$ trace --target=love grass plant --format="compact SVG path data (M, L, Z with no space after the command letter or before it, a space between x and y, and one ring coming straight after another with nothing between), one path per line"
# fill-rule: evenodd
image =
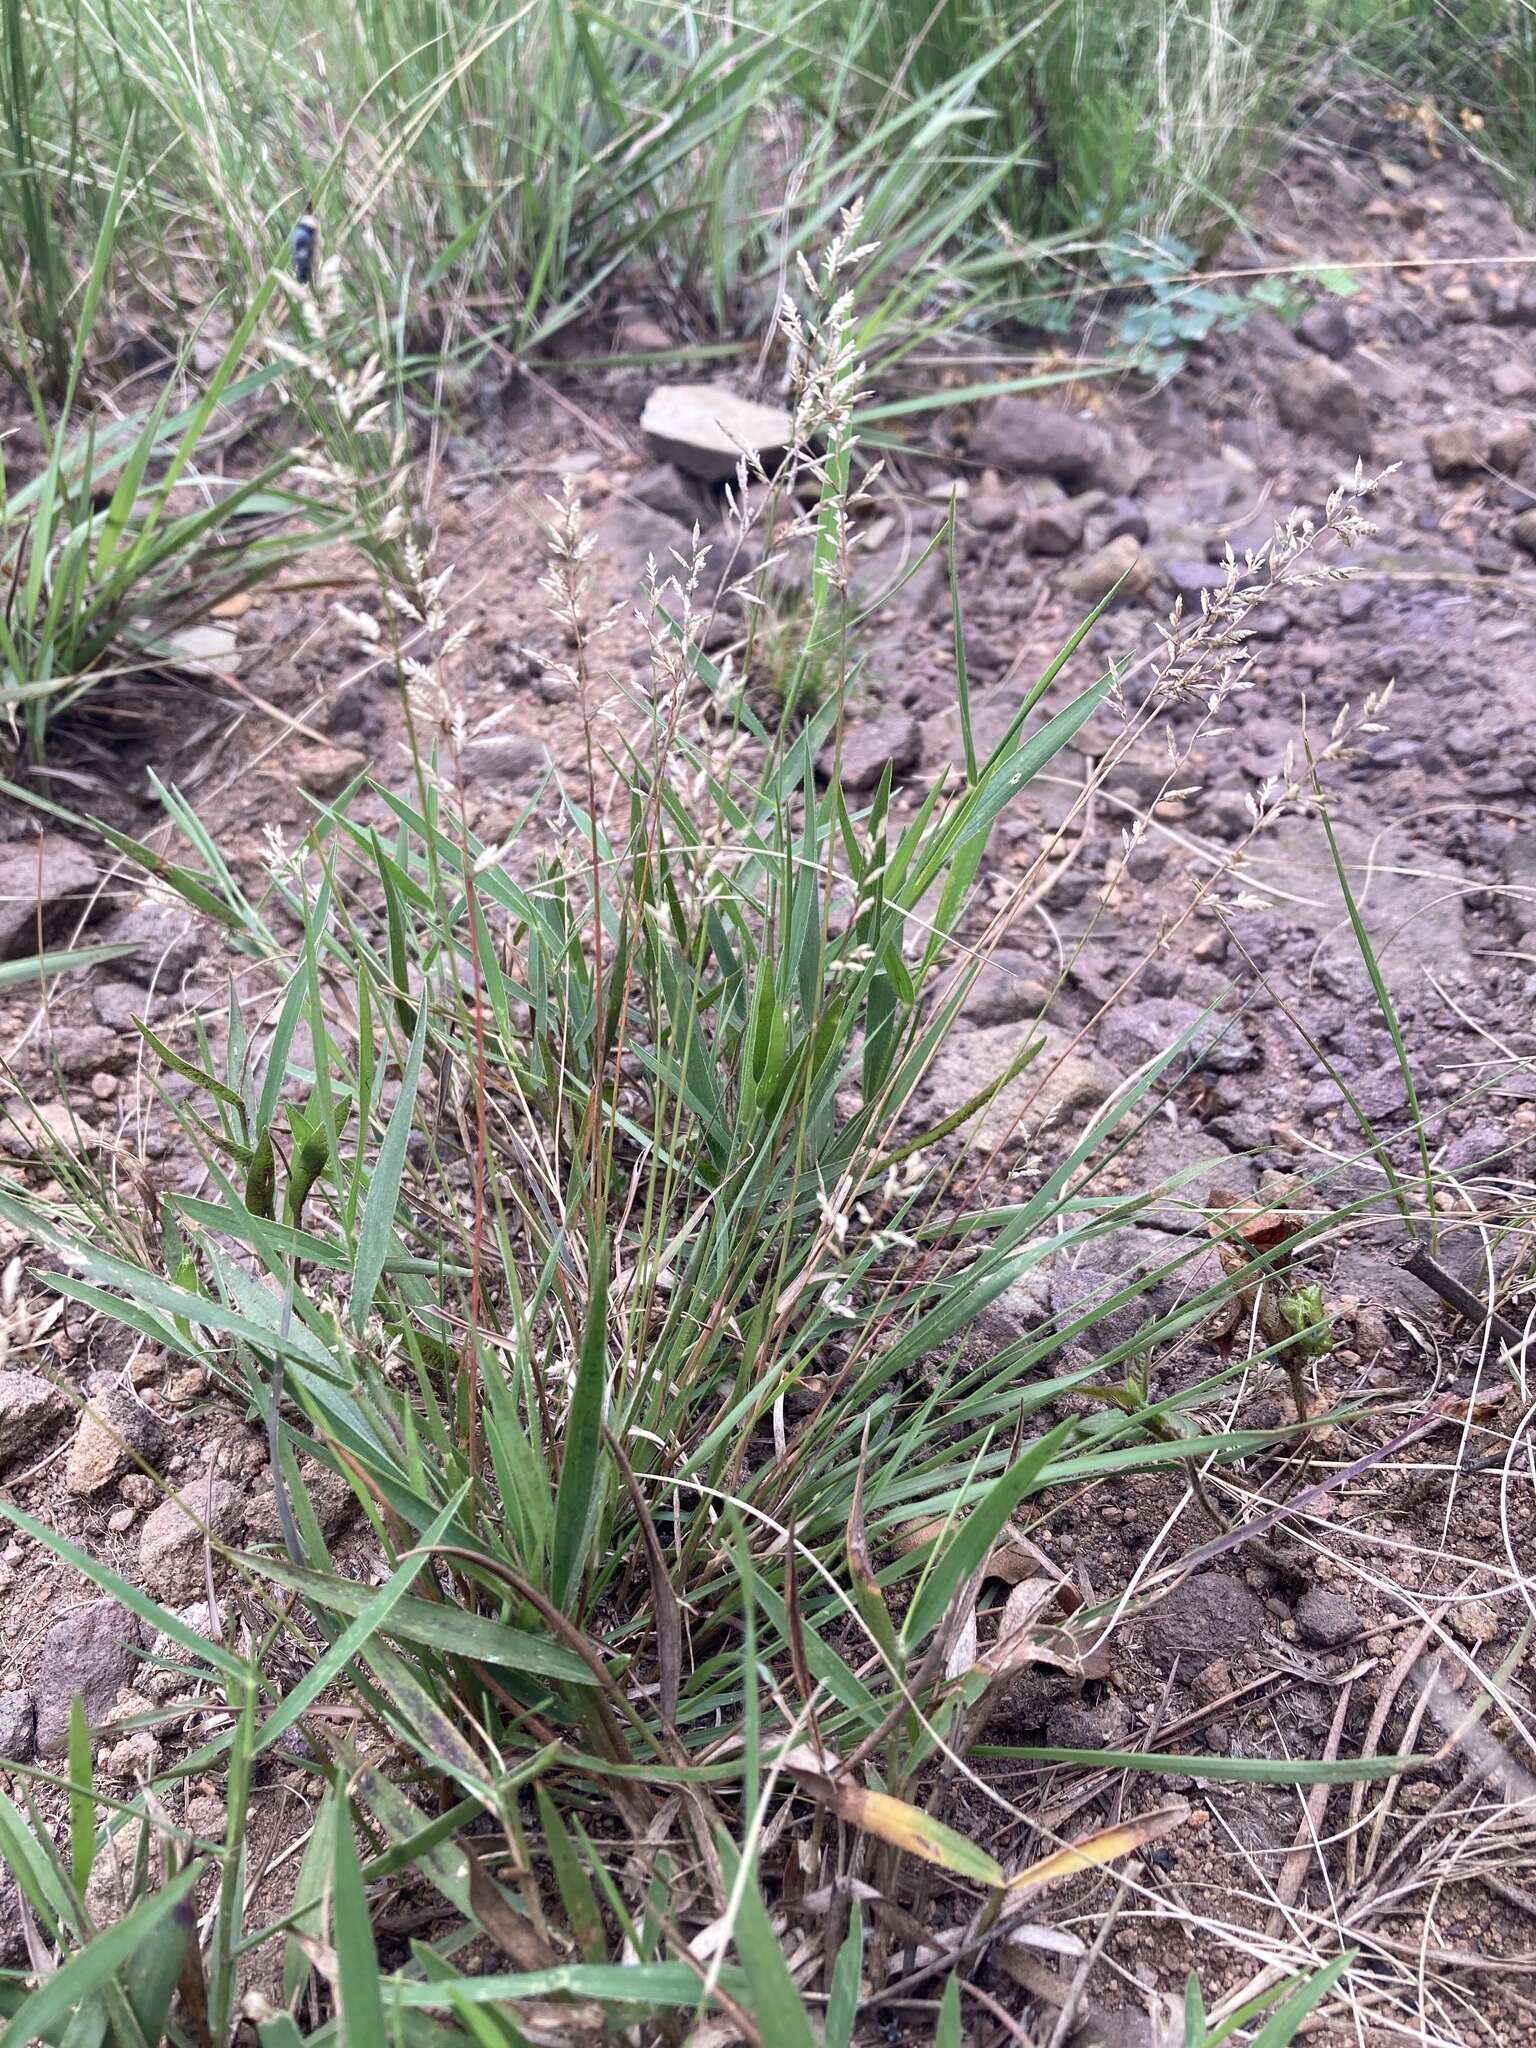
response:
M1225 1365L1155 1398L1134 1366L1278 1264L1257 1251L1117 1345L1096 1332L1164 1275L1130 1283L1065 1326L988 1337L985 1313L1016 1284L1135 1215L1097 1179L1154 1106L1189 1034L1146 1065L1076 1138L1025 1109L1043 1165L1015 1198L998 1201L970 1133L1005 1085L1056 1057L1028 1030L1013 1069L947 1117L924 1116L920 1088L1011 914L992 908L983 862L999 821L1120 687L1115 674L1073 684L1083 632L1030 690L990 753L974 742L957 599L956 676L966 763L916 799L844 788L839 741L858 646L846 591L861 359L854 274L875 259L854 211L782 316L797 368L796 444L766 490L787 505L813 491L811 592L775 724L731 665L707 656L702 542L650 576L648 673L614 688L586 584L587 535L574 493L551 505L549 593L587 733L584 771L549 781L501 841L476 836L464 800L450 587L402 478L385 504L369 436L391 437L367 384L324 380L320 336L290 372L346 413L359 475L329 478L372 563L415 756L411 791L346 788L259 877L236 872L182 797L164 792L177 855L113 832L112 847L228 946L234 971L222 1029L177 1048L146 1031L158 1123L175 1136L184 1179L147 1206L104 1154L54 1158L52 1192L0 1191L0 1213L42 1245L52 1289L188 1366L266 1435L273 1536L240 1548L208 1528L219 1627L163 1605L10 1503L0 1512L141 1619L150 1693L118 1731L151 1737L135 1781L105 1783L79 1710L64 1765L17 1768L21 1802L0 1798L0 1857L16 1882L31 1965L0 1984L0 2043L548 2042L599 2037L854 2043L905 2011L951 2048L980 1963L1003 1939L1031 1940L1049 1888L1133 1857L1189 1818L1160 1783L1197 1767L1181 1753L1008 1749L1011 1759L1132 1773L1123 1818L1071 1840L997 1786L979 1757L989 1719L1015 1676L1042 1662L1090 1678L1121 1615L1048 1566L998 1632L979 1597L1000 1553L1023 1546L1040 1492L1155 1469L1218 1472L1294 1433L1233 1430L1216 1419ZM1198 1982L1184 1999L1185 2039L1289 2041L1349 1965L1348 1952L1314 1973L1284 1967L1208 2022ZM1170 630L1153 691L1219 704L1244 678L1237 575L1225 601ZM1303 1785L1390 1774L1405 1762L1198 1757L1201 1778ZM303 1815L281 1860L254 1854L250 1817L280 1768ZM1339 506L1278 549L1281 576L1350 516ZM222 1785L222 1825L200 1829L187 1790L210 1772ZM1143 1389L1135 1402L1072 1400L1119 1370ZM402 1890L426 1906L397 1937L384 1908Z

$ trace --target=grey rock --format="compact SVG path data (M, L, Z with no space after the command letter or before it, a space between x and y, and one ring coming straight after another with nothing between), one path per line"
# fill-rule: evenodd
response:
M1148 996L1165 997L1177 994L1188 972L1185 961L1168 955L1159 955L1148 961L1142 970L1140 978L1142 988Z
M978 423L969 450L977 463L1006 473L1051 476L1074 491L1096 484L1111 489L1116 481L1113 443L1102 429L1046 401L1006 395L992 402Z
M113 1034L137 1043L134 1019L149 1016L151 1004L144 991L132 982L116 978L95 982L90 991L91 1005L100 1025Z
M1052 1316L1059 1326L1131 1288L1137 1289L1128 1302L1095 1317L1091 1330L1077 1339L1100 1353L1133 1340L1150 1323L1170 1315L1223 1281L1223 1270L1205 1229L1198 1235L1175 1235L1172 1231L1132 1224L1116 1227L1071 1253L1046 1257L1029 1277L1037 1289L1043 1279Z
M1334 1648L1361 1634L1363 1624L1355 1605L1345 1597L1312 1587L1301 1597L1295 1609L1297 1630L1303 1642L1317 1648Z
M84 1079L99 1071L113 1071L122 1065L125 1048L113 1032L100 1025L61 1026L54 1028L45 1045L44 1055L50 1068L56 1063L60 1073L70 1080Z
M110 1380L92 1390L86 1411L81 1417L65 1465L65 1485L71 1493L85 1497L97 1492L131 1469L137 1469L138 1459L154 1464L164 1450L165 1432L157 1417L128 1391Z
M71 1701L76 1692L82 1697L88 1721L94 1725L108 1719L120 1691L133 1683L141 1665L133 1653L141 1640L138 1620L132 1613L110 1598L98 1598L82 1605L55 1622L46 1639L36 1695L36 1739L39 1755L53 1755L67 1746Z
M706 505L705 496L696 483L681 474L673 463L659 463L635 477L628 486L628 495L642 504L691 528L696 521L702 525L712 517L712 508Z
M950 603L946 550L939 548L917 566L932 535L921 523L912 529L898 529L878 548L858 547L852 553L848 597L853 608L861 613L891 603L918 615L947 611ZM798 580L791 595L802 594L809 583L814 557L814 540L809 538L806 546L797 546L794 573ZM771 577L777 584L780 573L776 568ZM884 621L874 631L887 630Z
M512 730L501 730L468 740L463 750L463 763L467 778L513 781L543 766L546 758L544 742L536 734Z
M1372 430L1366 398L1348 372L1339 365L1314 356L1287 366L1275 386L1276 407L1283 422L1295 432L1315 434L1329 440L1351 456L1368 454L1372 444Z
M1047 1743L1053 1747L1098 1750L1116 1750L1121 1748L1131 1729L1131 1714L1127 1702L1118 1694L1110 1693L1091 1705L1071 1698L1060 1701L1050 1711L1046 1725Z
M1408 1089L1401 1067L1395 1059L1381 1064L1352 1083L1352 1091L1364 1112L1373 1119L1387 1118L1405 1112L1408 1107Z
M154 982L160 988L175 988L208 951L208 927L187 909L146 899L128 908L110 921L102 936L110 942L132 944L136 951L115 964L115 973L144 985Z
M1039 506L1025 515L1022 532L1025 547L1031 552L1051 556L1065 556L1071 554L1082 544L1086 513L1077 499L1064 498L1058 503Z
M1082 2017L1067 2038L1066 2048L1161 2048L1168 2036L1145 2013L1132 2006L1118 2004L1104 2005L1089 1997L1079 2008Z
M315 743L300 750L292 759L292 768L301 788L324 801L336 797L369 766L368 755L353 749L335 745Z
M656 387L647 398L640 422L658 456L703 481L722 481L735 476L743 446L765 460L788 447L793 427L788 411L743 398L723 385L675 384Z
M50 1382L39 1374L23 1370L0 1370L0 1472L35 1452L64 1423L70 1412L69 1400Z
M1226 589L1228 579L1226 570L1216 563L1177 557L1159 559L1159 566L1176 595L1182 598L1187 611L1197 613L1201 610L1203 597L1207 593L1215 594Z
M999 948L984 962L966 998L963 1016L973 1024L985 1026L1038 1018L1049 999L1050 988L1029 956Z
M377 703L367 695L362 684L354 684L338 691L326 710L323 723L325 732L333 738L343 738L349 735L367 735L377 732L382 720Z
M1113 1009L1100 1029L1099 1044L1106 1056L1137 1066L1163 1052L1186 1030L1199 1025L1184 1057L1177 1065L1192 1064L1223 1073L1239 1072L1256 1064L1260 1054L1241 1023L1212 1017L1200 1024L1201 1006L1182 999L1152 997Z
M1536 556L1536 508L1531 508L1521 513L1513 522L1509 531L1509 537L1513 544L1528 554Z
M1446 1146L1439 1163L1447 1173L1460 1173L1487 1167L1508 1156L1513 1147L1513 1135L1504 1125L1483 1121L1473 1125L1454 1139ZM1536 990L1527 999L1536 1000Z
M1020 499L1010 490L978 490L962 506L962 514L966 523L981 532L1000 533L1010 530L1016 524L1021 508Z
M1361 1248L1345 1247L1336 1257L1330 1294L1339 1298L1351 1297L1360 1302L1436 1324L1447 1312L1438 1295L1395 1260Z
M245 1498L240 1489L227 1480L204 1475L183 1489L186 1509L177 1500L167 1500L146 1519L140 1535L139 1564L142 1581L148 1590L160 1598L187 1599L202 1589L204 1581L204 1523L217 1539L230 1540L245 1520Z
M354 1491L347 1481L310 1457L300 1461L300 1474L309 1504L323 1533L331 1538L360 1511ZM278 1543L283 1539L270 1467L264 1467L254 1476L245 1505L245 1533L248 1541Z
M39 920L43 945L67 934L81 914L91 906L99 879L96 861L74 841L58 834L25 837L0 848L0 959L22 958L38 951Z
M1337 301L1330 299L1316 302L1304 311L1297 323L1296 334L1307 346L1330 359L1337 359L1347 354L1353 345L1353 336L1348 316Z
M1229 842L1243 838L1253 829L1254 821L1247 794L1241 790L1211 789L1202 792L1197 800L1199 816L1202 828L1218 838Z
M36 1710L32 1694L25 1690L0 1691L0 1762L25 1763L34 1755Z
M922 728L914 717L905 713L890 713L846 725L842 737L840 772L843 789L854 794L874 790L889 763L897 780L915 768L922 757ZM830 743L818 757L817 768L825 780L830 778L837 752Z
M1063 592L1088 608L1096 604L1117 587L1116 601L1124 604L1148 596L1156 586L1156 568L1130 532L1124 532L1090 555L1072 563L1060 576L1059 586Z
M1426 447L1433 473L1441 479L1453 479L1492 470L1508 474L1517 470L1531 443L1531 428L1523 421L1515 419L1458 418L1431 430L1426 437Z
M1186 1679L1218 1659L1229 1660L1258 1645L1264 1634L1266 1611L1258 1596L1239 1578L1215 1570L1197 1573L1177 1587L1154 1608L1143 1624L1143 1645L1148 1658L1159 1670L1169 1671L1177 1660Z
M1536 395L1536 371L1527 363L1511 358L1507 358L1494 365L1489 381L1496 395L1507 402L1511 403L1529 400Z
M1103 1102L1117 1079L1102 1063L1065 1050L1066 1040L1050 1026L1005 1025L952 1031L925 1078L925 1110L934 1121L955 1113L1008 1070L1027 1045L1039 1040L1042 1049L963 1127L981 1155L1000 1143L1027 1144L1044 1123Z
M22 1920L20 1897L14 1881L8 1877L0 1877L0 1968L14 1968L26 1966L28 1954Z
M1211 1134L1237 1153L1260 1150L1268 1146L1270 1139L1270 1126L1265 1119L1257 1115L1235 1112L1231 1114L1210 1118L1206 1125Z
M1262 643L1273 643L1282 639L1290 628L1289 614L1279 605L1263 605L1255 608L1244 617L1243 624L1251 638Z
M1472 988L1477 980L1464 926L1463 885L1471 886L1448 855L1431 855L1399 829L1367 830L1336 821L1335 829L1349 883L1381 970L1394 997L1417 995L1430 975L1454 993ZM1260 894L1273 884L1280 913L1316 940L1311 969L1328 992L1348 1000L1374 1002L1368 972L1356 944L1326 839L1317 821L1295 816L1279 820L1258 837L1244 867L1245 888ZM1266 919L1251 935L1267 946L1272 926Z
M1101 541L1106 542L1128 535L1141 545L1149 538L1149 526L1145 512L1135 499L1122 495L1113 498L1098 517L1102 522Z
M1133 1184L1126 1196L1146 1190L1156 1197L1142 1219L1164 1230L1203 1230L1208 1209L1254 1193L1258 1176L1251 1160L1233 1155L1208 1126L1204 1129L1154 1129L1140 1142L1137 1159L1122 1162Z

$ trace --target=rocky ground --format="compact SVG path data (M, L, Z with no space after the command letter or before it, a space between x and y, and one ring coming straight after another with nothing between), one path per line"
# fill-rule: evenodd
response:
M1348 582L1275 594L1250 619L1257 672L1212 723L1175 706L1084 813L1072 803L1120 725L1097 718L1011 821L992 857L998 900L1065 817L1070 848L978 982L963 1034L934 1067L924 1107L943 1116L1016 1057L1024 1027L1043 1015L1061 1061L1043 1104L1006 1092L992 1108L996 1187L1028 1181L1053 1139L1082 1125L1209 1004L1227 1026L1099 1190L1128 1195L1179 1178L1127 1231L1055 1269L1017 1316L1037 1323L1189 1250L1160 1303L1205 1282L1203 1206L1255 1196L1319 1215L1384 1187L1339 1078L1409 1172L1407 1088L1353 937L1319 821L1300 807L1251 838L1248 800L1299 738L1395 682L1381 725L1325 773L1330 814L1409 1047L1440 1193L1443 1265L1482 1295L1492 1268L1516 1322L1528 1315L1536 1050L1536 247L1471 171L1393 145L1300 155L1264 201L1270 259L1360 265L1357 294L1318 302L1295 327L1267 313L1197 349L1190 367L1159 392L1101 380L944 414L886 472L862 526L855 595L864 603L899 580L958 488L967 649L981 735L995 734L1088 606L1121 577L1121 599L1090 636L1092 663L1146 650L1176 595L1191 612L1295 505L1315 508L1357 461L1386 477ZM1403 1270L1403 1231L1378 1206L1324 1236L1307 1264L1338 1324L1312 1390L1357 1412L1315 1450L1309 1484L1384 1446L1449 1395L1462 1416L1317 1501L1281 1563L1220 1555L1113 1645L1111 1677L1081 1693L1065 1681L1026 1688L990 1741L1258 1755L1414 1747L1440 1754L1396 1790L1379 1840L1350 1831L1351 1794L1306 1813L1297 1793L1199 1782L1197 1819L1119 1908L1095 2008L1103 2031L1198 1966L1211 2002L1253 1973L1229 1929L1293 1930L1300 1954L1334 1921L1380 1965L1362 2039L1456 2042L1532 2033L1536 1900L1518 1873L1536 1825L1519 1770L1451 1737L1461 1711L1498 1672L1488 1732L1530 1761L1531 1474L1519 1475L1529 1394L1428 1285ZM509 822L550 756L573 766L581 736L540 591L539 491L574 473L599 543L598 603L620 600L719 503L640 431L650 381L629 368L590 378L565 399L510 385L442 444L433 505L473 632L461 656L471 797L484 838ZM199 1380L46 1294L38 1254L0 1221L0 1483L8 1497L152 1592L207 1623L225 1589L194 1520L129 1463L117 1436L158 1466L216 1531L253 1543L275 1534L261 1437ZM0 1137L12 1173L38 1183L39 1117L75 1147L108 1147L120 1178L174 1174L131 1019L172 1035L195 1007L218 1008L223 968L189 924L17 807L0 819L0 959L78 923L138 950L38 1008L30 993L0 999L0 1037L15 1098ZM305 792L332 795L365 765L387 786L406 776L397 695L322 598L266 595L231 626L247 698L165 718L62 737L38 788L146 829L144 761L184 788L237 862L261 859L264 829L302 830ZM197 1687L146 1671L131 1618L20 1535L0 1547L0 1756L58 1753L76 1688L98 1721L180 1702L184 1717L107 1744L103 1770L129 1784L155 1746L197 1741ZM959 758L947 582L927 568L875 615L846 751L858 787L893 759L911 796ZM1145 1481L1047 1502L1044 1542L1095 1600L1129 1588L1153 1548L1172 1559L1219 1533L1173 1482ZM997 1762L998 1783L1067 1829L1101 1817L1056 1800L1045 1768ZM1235 1381L1221 1411L1253 1425L1284 1419L1286 1387ZM1020 1961L1013 2006L1048 2014L1061 1989L1042 1962ZM1157 1362L1165 1385L1211 1368L1193 1340ZM616 672L639 659L640 632L625 620L603 648ZM1100 1881L1072 1906L1089 1938L1114 1889ZM256 1825L289 1825L277 1772ZM198 1781L199 1827L212 1825L219 1787ZM1189 755L1170 782L1164 723ZM794 603L794 552L776 574Z

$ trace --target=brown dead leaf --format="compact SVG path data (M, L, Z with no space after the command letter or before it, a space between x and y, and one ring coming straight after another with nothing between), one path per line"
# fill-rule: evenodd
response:
M1074 1586L1038 1577L1018 1583L1008 1595L993 1646L979 1659L977 1667L997 1681L1035 1664L1045 1664L1081 1678L1100 1678L1109 1674L1109 1654L1101 1645L1086 1643L1072 1628L1068 1619L1081 1603Z
M793 1773L802 1790L826 1805L855 1828L967 1880L999 1890L1005 1883L1003 1869L988 1852L922 1810L890 1795L797 1769Z
M1040 1571L1064 1586L1071 1582L1047 1554L1010 1521L989 1554L981 1575L982 1581L996 1580L1013 1587ZM924 1518L907 1526L895 1537L896 1547L901 1554L908 1554L933 1544L953 1525L940 1518Z
M254 593L241 590L210 607L209 616L216 619L236 619L242 617L253 608L256 601Z
M486 1931L503 1950L515 1969L532 1972L552 1968L558 1959L530 1923L509 1901L496 1883L483 1868L477 1856L471 1852L466 1856L471 1909Z
M1240 1253L1245 1245L1248 1249L1246 1256L1238 1259L1238 1265L1245 1264L1249 1258L1276 1250L1301 1228L1301 1219L1286 1211L1269 1208L1213 1190L1210 1229L1225 1263L1227 1252Z
M1007 1678L1032 1665L1043 1664L1082 1679L1103 1679L1112 1669L1108 1652L1102 1644L1085 1644L1070 1628L1041 1624L1020 1630L1000 1641L980 1661L979 1667L995 1680Z
M1008 1881L1008 1891L1016 1898L1086 1870L1102 1868L1171 1833L1190 1818L1191 1809L1185 1802L1173 1802L1134 1821L1103 1828L1031 1864Z

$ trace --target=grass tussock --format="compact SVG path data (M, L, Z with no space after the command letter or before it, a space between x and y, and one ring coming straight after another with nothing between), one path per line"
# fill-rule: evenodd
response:
M140 1619L145 1683L113 1737L138 1745L128 1778L109 1775L78 1700L65 1756L17 1771L0 1823L29 1965L0 1977L0 2048L592 2041L850 2046L890 2035L960 2048L996 1956L1052 1945L1049 1900L1086 1871L1143 1897L1144 1856L1191 1822L1186 1781L1353 1789L1354 1813L1416 1757L1083 1750L1000 1741L1010 1687L1044 1667L1095 1684L1112 1643L1193 1561L1159 1538L1120 1597L1103 1600L1049 1556L1043 1501L1159 1473L1219 1531L1194 1562L1243 1541L1220 1506L1255 1457L1305 1460L1332 1418L1312 1397L1329 1318L1290 1262L1331 1223L1325 1188L1293 1217L1216 1214L1220 1279L1151 1273L1049 1327L1008 1310L1057 1261L1136 1220L1110 1174L1155 1116L1194 1030L1149 1060L1075 1135L1042 1113L1060 1044L1026 1030L1014 1066L940 1112L923 1098L973 987L1130 747L1176 705L1187 712L1164 789L1247 673L1247 613L1365 531L1358 490L1287 526L1138 677L1082 675L1084 623L988 752L972 728L958 587L953 660L964 764L916 797L844 786L842 736L860 653L847 586L864 401L920 344L942 353L1018 307L1033 251L1130 235L1212 237L1242 200L1320 39L1407 65L1407 5L1349 15L1257 4L921 8L775 1L727 18L656 6L469 8L385 0L294 15L0 3L0 347L39 452L0 506L0 708L35 754L54 715L109 676L172 659L181 626L322 544L353 547L374 588L343 615L395 678L411 744L409 785L347 788L252 874L174 788L155 844L109 831L111 849L157 896L194 910L232 965L227 1007L173 1042L144 1029L152 1118L172 1140L179 1184L152 1197L109 1151L54 1149L49 1180L0 1186L0 1215L43 1246L56 1295L185 1365L265 1438L271 1527L239 1545L208 1516L209 1616L158 1601L5 1499L0 1514ZM651 572L646 667L612 695L578 496L551 503L546 584L585 751L493 842L472 830L453 584L411 483L412 368L496 346L535 364L575 325L638 295L666 298L691 340L729 343L775 306L796 420L783 469L739 476L734 511L747 672L715 658L705 546ZM1257 1936L1212 1904L1200 1930L1244 1969L1219 1998L1193 1975L1166 2020L1188 2048L1294 2040L1332 1997L1373 1991L1343 1928ZM1125 721L1063 826L1043 834L999 899L986 854L1019 799L1104 710ZM1406 1223L1435 1210L1433 1167L1361 1119L1363 1150ZM1242 1309L1257 1337L1238 1358L1159 1375L1205 1318ZM1113 1823L1080 1826L1036 1795L1044 1766L1075 1787L1125 1773ZM109 402L102 367L134 332L170 367L147 402ZM791 614L767 607L763 535L809 554L809 598ZM1259 835L1351 739L1348 714L1253 812ZM1234 1383L1271 1372L1295 1410L1260 1430L1233 1422ZM253 1854L252 1818L280 1774L294 1820L280 1853ZM1339 860L1341 888L1422 1125L1402 1034ZM312 290L278 274L305 212L322 224ZM0 985L105 958L88 947L0 970ZM1524 59L1506 22L1488 104Z
M54 1194L0 1193L0 1211L44 1242L57 1292L199 1370L266 1433L275 1532L240 1550L208 1528L231 1579L212 1635L8 1504L0 1513L141 1617L149 1654L141 1783L122 1797L102 1784L79 1702L67 1770L22 1769L30 1812L0 1801L0 1843L42 1971L0 1985L14 2038L119 2042L563 2040L622 2024L659 2043L698 2025L752 2043L864 2039L879 2013L932 2008L931 2039L956 2043L973 1970L1051 1887L1148 1850L1190 1816L1160 1785L1193 1759L986 1744L1008 1685L1040 1663L1092 1680L1128 1601L1094 1602L1054 1568L1003 1610L982 1597L1046 1491L1172 1466L1191 1489L1318 1420L1255 1433L1221 1419L1231 1378L1317 1352L1318 1316L1278 1276L1301 1234L1250 1244L1234 1221L1225 1272L1113 1345L1092 1334L1165 1273L1086 1306L1070 1327L975 1342L977 1323L1012 1287L1136 1213L1098 1188L1188 1040L1150 1061L1076 1139L1049 1136L1015 1200L987 1193L974 1119L1057 1054L1026 1033L1016 1065L942 1120L921 1113L918 1090L1056 841L998 908L982 862L1008 808L1125 680L1067 681L1079 633L989 754L973 746L957 613L957 682L968 767L897 813L889 770L868 802L842 790L839 739L849 683L849 512L863 366L854 276L876 256L854 211L784 317L797 374L796 445L741 518L796 504L815 565L772 725L706 653L700 556L651 583L649 678L609 708L577 498L552 503L547 591L589 737L585 774L548 787L497 845L467 825L450 581L387 466L397 440L373 370L326 376L326 349L347 331L338 294L287 359L296 400L336 414L325 488L360 536L413 739L415 796L387 795L381 827L348 789L255 881L237 876L181 797L164 799L190 861L111 835L159 891L205 916L239 963L222 1029L178 1050L146 1031L159 1108L196 1170L147 1209L92 1155L54 1158ZM1125 743L1176 699L1218 709L1244 676L1244 611L1359 524L1342 497L1323 526L1288 529L1259 580L1173 628ZM1114 1826L1066 1832L992 1782L980 1757L1130 1770L1141 1791ZM1292 1309L1257 1356L1154 1389L1147 1362L1243 1289L1270 1281ZM1197 1980L1185 1999L1189 2040L1216 2042L1245 2014L1288 2041L1351 1962L1348 1950L1315 1969L1269 1968L1208 2021ZM304 1789L291 1884L247 1861L248 1816L278 1756ZM1201 1776L1292 1786L1391 1776L1400 1758L1199 1758ZM219 1774L222 1830L189 1825L185 1786ZM68 1828L50 1830L39 1802L68 1784ZM429 1899L398 1944L388 1901ZM1134 1608L1179 1568L1150 1561ZM355 1534L328 1537L339 1487Z

